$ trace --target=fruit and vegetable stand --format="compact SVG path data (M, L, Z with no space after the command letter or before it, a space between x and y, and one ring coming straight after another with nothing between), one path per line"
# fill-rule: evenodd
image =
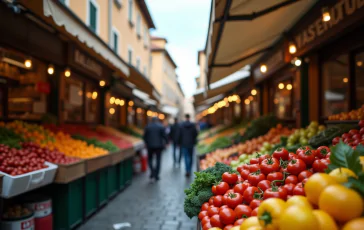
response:
M197 167L196 177L189 189L185 190L186 196L184 207L185 212L189 217L198 216L197 229L233 229L278 229L333 229L361 229L364 225L364 140L364 121L350 122L341 122L337 121L325 127L313 121L306 129L290 129L283 127L279 124L269 130L267 134L253 135L246 132L253 129L254 122L250 123L246 128L244 135L255 136L251 139L243 137L242 143L250 143L250 148L232 147L213 152L202 157L196 156L200 163ZM272 129L279 129L273 133ZM288 131L282 132L282 128ZM270 134L271 138L265 138ZM213 160L207 160L209 156Z
M5 219L3 223L9 225L13 218L22 218L23 214L29 218L32 211L22 204L23 198L39 194L50 198L52 209L50 225L55 229L72 229L86 220L106 204L111 199L131 183L133 174L133 159L136 153L134 145L119 137L126 135L115 135L90 129L85 126L77 126L78 133L74 132L76 126L43 126L16 121L14 122L0 124L0 189L2 186L1 203L5 202L5 209L1 206L1 216Z

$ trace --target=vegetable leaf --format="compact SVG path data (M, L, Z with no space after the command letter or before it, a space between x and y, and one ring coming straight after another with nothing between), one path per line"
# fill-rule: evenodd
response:
M361 144L359 144L356 148L356 150L359 154L359 156L364 156L364 146Z
M358 178L350 177L348 179L348 183L347 181L344 185L349 188L355 189L357 191L362 195L360 196L364 196L364 173L362 172L358 174Z
M336 168L342 167L350 169L357 174L361 172L362 168L359 157L361 149L361 147L357 150L354 151L350 146L345 144L341 141L336 145L332 147L331 148L331 153L330 158L331 164L329 165L329 169L332 170Z

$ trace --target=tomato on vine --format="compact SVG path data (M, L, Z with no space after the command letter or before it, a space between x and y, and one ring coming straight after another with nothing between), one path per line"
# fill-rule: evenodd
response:
M283 186L287 191L287 195L293 195L293 189L294 189L296 185L291 183L287 183L284 185Z
M299 148L296 150L296 153L297 157L299 153L304 152L311 149L309 148L311 147L305 146L303 146Z
M298 179L297 176L293 175L288 175L290 176L287 176L285 180L285 184L291 183L292 184L297 184L298 183Z
M304 161L300 159L292 159L288 164L287 168L287 172L293 175L297 175L301 172L305 170L306 170L306 165Z
M249 187L245 190L243 195L243 199L245 203L250 204L250 202L254 199L260 199L262 196L262 192L259 190L260 189L254 186L250 186L252 187Z
M253 186L257 186L258 183L266 178L264 174L259 170L256 170L258 171L249 174L248 179L247 179L249 183Z
M314 172L325 172L325 171L328 167L328 166L330 163L330 159L326 158L322 159L316 159L313 163L312 168Z
M297 155L299 159L303 160L307 166L311 166L313 163L315 159L315 152L309 149L309 150L304 151L300 151Z
M275 158L270 157L268 158L263 160L260 165L260 169L263 174L268 175L269 173L279 171L279 167L280 167L279 161Z
M316 152L317 152L316 156L321 159L326 158L327 154L331 153L330 152L330 149L326 146L321 146L317 148Z
M283 173L279 172L271 172L273 173L269 173L267 177L267 180L271 182L277 180L283 180L284 178L284 177ZM281 185L281 182L278 182L275 184L280 185Z
M287 150L284 148L279 148L275 150L272 155L273 157L279 160L281 159L285 161L289 159L289 154L288 150Z
M259 182L257 186L257 187L263 191L264 191L271 187L271 181L267 180L263 180Z
M265 191L263 195L263 199L265 200L269 198L279 198L283 200L286 200L287 198L287 190L283 187L281 187L274 185L273 186Z
M231 208L233 209L240 204L244 203L243 202L243 196L241 194L237 193L229 193L227 196L226 201L226 205Z
M262 202L262 200L260 199L254 199L250 202L249 207L253 210L258 207L259 207Z

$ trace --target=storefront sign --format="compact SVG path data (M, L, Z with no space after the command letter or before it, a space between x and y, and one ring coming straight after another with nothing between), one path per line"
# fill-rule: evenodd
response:
M304 47L309 45L325 34L337 25L347 20L348 17L360 10L358 9L364 8L364 0L341 0L331 7L329 7L330 17L331 17L330 21L326 22L322 21L322 16L321 14L310 24L303 30L298 33L298 35L294 36L294 40L299 51Z
M78 70L88 74L89 75L97 79L102 79L104 74L104 70L102 65L94 59L89 56L84 52L83 52L79 49L71 45L70 44L69 55L69 63L73 68L77 68Z
M37 91L42 93L49 94L50 92L50 84L47 82L37 82L36 85L36 89Z

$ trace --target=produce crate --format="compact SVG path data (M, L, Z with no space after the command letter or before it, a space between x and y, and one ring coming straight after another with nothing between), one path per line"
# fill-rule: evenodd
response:
M80 178L84 177L86 174L86 169L85 167L86 165L84 160L79 160L81 161L70 164L58 165L58 168L55 179L55 183L64 184L68 183Z
M97 184L98 190L98 207L102 206L107 203L108 199L108 168L103 168L105 169L101 169L98 173L98 186Z
M110 153L111 161L111 165L115 165L119 163L125 158L125 154L124 154L123 150L118 151L113 153Z
M13 176L0 172L3 176L2 189L1 197L8 198L18 195L35 189L46 185L52 183L54 180L55 176L58 166L48 162L44 163L49 167L39 170L20 175L16 176Z
M94 172L86 175L84 181L85 191L84 195L85 201L84 215L86 218L90 216L96 212L98 207L98 173L100 172Z
M113 165L108 168L107 177L107 186L108 190L107 191L109 199L111 197L112 197L117 194L118 189L119 185L118 178L117 173L118 175L118 165Z
M125 159L129 158L135 155L136 152L133 147L131 147L123 150L124 158Z
M125 184L127 185L131 184L133 173L133 158L129 158L124 161L124 166Z
M119 163L117 168L118 178L117 176L118 180L118 186L120 190L125 188L126 183L125 166L125 161L123 161Z
M86 173L88 174L94 172L98 170L106 167L110 165L111 163L111 155L109 154L105 154L107 155L104 155L86 160Z
M66 184L54 184L51 186L51 190L49 194L52 196L52 207L54 222L54 230L70 230L83 222L83 209L84 205L83 193L84 189L83 185L83 177Z

